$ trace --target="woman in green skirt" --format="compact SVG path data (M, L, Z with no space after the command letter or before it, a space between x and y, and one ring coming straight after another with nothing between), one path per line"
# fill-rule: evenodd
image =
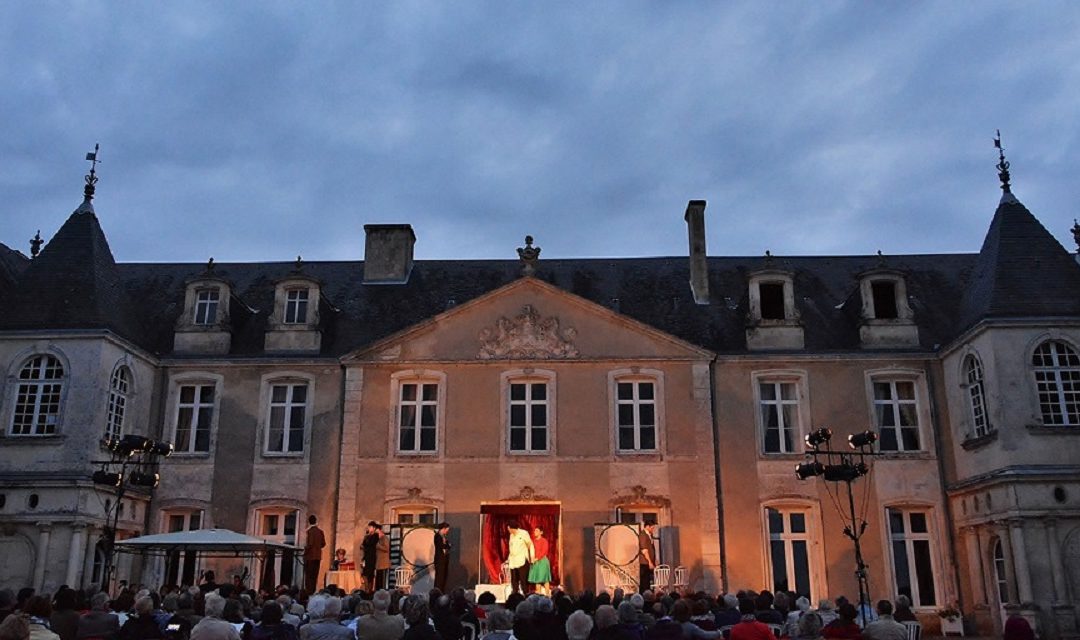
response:
M534 558L528 573L528 582L535 585L535 592L544 595L550 595L550 584L552 577L550 561L548 557L549 549L549 541L544 537L542 528L536 527L533 531Z

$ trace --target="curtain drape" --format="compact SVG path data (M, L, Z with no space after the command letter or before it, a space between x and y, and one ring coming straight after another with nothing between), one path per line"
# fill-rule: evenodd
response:
M490 582L495 583L499 581L502 563L508 558L508 537L507 524L514 521L531 535L534 528L538 526L542 528L549 545L548 557L551 565L552 577L552 584L560 584L559 547L559 530L560 506L551 504L506 504L502 505L481 505L481 512L484 516L482 535L482 560Z

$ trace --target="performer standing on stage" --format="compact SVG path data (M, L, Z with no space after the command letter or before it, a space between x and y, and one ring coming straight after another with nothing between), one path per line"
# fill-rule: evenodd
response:
M362 573L364 580L365 588L369 593L373 593L376 589L377 549L379 538L378 534L379 526L375 521L370 521L367 525L365 535L362 541L363 557L363 568Z
M552 577L550 561L548 556L550 547L549 542L543 535L543 529L539 526L534 528L533 532L534 560L529 569L528 576L528 582L535 585L535 592L545 596L550 594L550 584Z
M322 550L326 545L324 532L317 526L317 518L314 514L308 517L309 526L306 533L306 542L303 550L304 570L304 585L308 595L316 592L322 556Z
M508 546L509 554L507 564L511 571L511 589L527 595L526 587L529 571L529 564L535 553L532 541L528 533L519 527L518 522L510 522L507 526L509 537Z
M442 522L437 525L436 532L434 536L434 555L435 585L441 592L446 593L446 582L448 577L449 559L449 553L451 546L448 540L448 536L450 527L447 522Z
M639 581L638 592L641 593L651 588L653 577L653 572L656 566L656 551L653 536L656 526L656 522L651 522L643 525L639 535Z
M391 567L390 556L390 540L382 528L380 526L375 530L378 537L376 564L376 586L383 589L388 583L388 574Z

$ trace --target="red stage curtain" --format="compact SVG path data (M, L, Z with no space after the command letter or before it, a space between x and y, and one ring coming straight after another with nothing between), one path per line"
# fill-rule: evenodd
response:
M559 549L559 530L560 506L549 504L501 504L499 505L482 505L481 512L484 516L482 535L482 557L484 566L492 582L498 581L502 565L508 557L508 539L507 524L515 521L531 535L533 528L538 526L543 529L545 538L549 541L549 552L548 557L551 564L552 584L560 584Z

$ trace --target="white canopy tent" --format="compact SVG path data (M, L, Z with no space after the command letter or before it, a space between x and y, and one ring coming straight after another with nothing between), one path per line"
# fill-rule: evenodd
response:
M147 555L167 555L173 552L194 551L205 557L215 556L236 557L242 556L260 558L270 551L298 551L299 547L270 541L224 529L201 529L189 531L141 536L120 541L116 545L117 552Z

